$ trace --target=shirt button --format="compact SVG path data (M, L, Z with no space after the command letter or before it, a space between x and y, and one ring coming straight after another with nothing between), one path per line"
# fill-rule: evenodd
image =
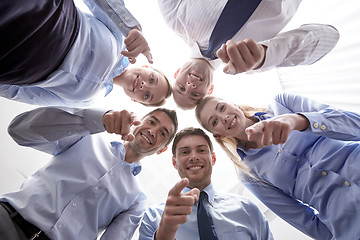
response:
M129 15L128 17L127 15L125 18L126 21L129 21L130 19Z
M278 152L281 153L281 149L278 149Z
M352 184L348 181L345 181L344 184L348 187Z
M109 173L112 177L113 173L111 170Z
M308 163L307 168L310 169L310 164L309 165Z
M276 48L278 44L275 42L271 45L274 45L272 46Z
M57 228L60 229L63 227L63 224L59 223L58 225L57 223Z
M315 122L313 125L314 128L318 128L319 124Z
M76 203L72 203L72 206L75 207L78 205Z
M71 135L72 133L73 132L69 131L68 130L67 135Z
M326 126L325 125L321 125L320 129L324 131L326 128Z
M328 173L326 171L322 171L321 173L323 176L327 176Z
M300 158L298 158L297 157L296 162L299 162L300 160Z
M95 186L94 189L96 191L100 188L97 186Z
M124 25L124 23L119 23L119 27L123 27Z

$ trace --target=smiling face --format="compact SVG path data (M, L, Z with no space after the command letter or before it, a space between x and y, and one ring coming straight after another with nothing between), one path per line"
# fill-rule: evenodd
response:
M169 89L168 83L164 75L157 71L151 68L147 67L129 67L119 76L114 79L114 83L122 86L125 93L134 100L147 105L151 104L156 105L167 97Z
M164 148L167 144L170 139L173 135L175 131L175 126L173 122L170 118L165 112L160 111L156 111L143 118L141 124L135 128L133 133L135 137L133 141L129 143L133 150L139 154L139 155L146 156L150 155Z
M203 97L208 93L212 85L213 79L213 69L207 61L203 59L194 59L185 64L180 70L177 76L176 75L176 80L173 86L173 93L174 99L178 106L184 109L190 109L194 107L199 101Z
M233 104L225 101L221 99L213 98L207 101L200 111L199 118L200 116L200 122L203 127L212 133L216 136L232 137L239 138L239 136L242 136L249 120L245 117L243 112L239 108Z
M216 160L214 154L212 153L208 144L204 137L197 135L189 135L185 136L177 143L175 155L172 160L174 166L178 171L181 178L185 177L189 179L189 188L197 188L202 189L209 185L211 181L212 167Z

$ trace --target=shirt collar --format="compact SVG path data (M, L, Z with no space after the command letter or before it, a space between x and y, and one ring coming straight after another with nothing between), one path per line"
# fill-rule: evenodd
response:
M215 191L211 182L209 185L205 187L202 191L205 191L207 193L208 197L208 202L211 203L214 201ZM185 187L182 192L184 194L190 191L191 189L187 187Z
M201 53L199 45L196 42L191 48L191 57L194 58L201 58L207 60L214 69L218 68L222 62L219 58L212 60L203 56Z
M141 164L138 162L129 163L125 161L124 162L126 152L125 148L122 143L116 141L112 141L111 144L114 147L118 149L123 153L125 153L121 159L121 164L126 166L129 167L129 170L133 176L135 176L140 173L140 172L142 168Z

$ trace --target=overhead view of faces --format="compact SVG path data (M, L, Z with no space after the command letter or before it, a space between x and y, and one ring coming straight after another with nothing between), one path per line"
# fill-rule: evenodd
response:
M360 102L358 97L360 69L360 35L356 34L360 24L360 4L354 0L344 3L339 0L330 3L323 0L316 3L297 0L216 0L203 1L179 0L137 1L117 0L5 0L0 3L0 101L3 117L0 128L3 156L0 173L0 239L19 240L29 239L74 240L104 239L117 240L157 240L296 239L347 240L360 238Z

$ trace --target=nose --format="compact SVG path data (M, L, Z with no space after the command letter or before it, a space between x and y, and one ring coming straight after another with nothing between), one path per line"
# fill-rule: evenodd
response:
M186 83L188 87L195 88L198 86L194 83L192 83L188 81Z
M223 119L223 122L226 123L229 121L230 117L229 115L225 115Z
M142 90L144 89L146 85L145 86L145 81L141 81L141 83L139 89Z
M191 157L189 159L191 162L199 160L198 159L198 158L195 151L193 151L191 152L189 157Z

